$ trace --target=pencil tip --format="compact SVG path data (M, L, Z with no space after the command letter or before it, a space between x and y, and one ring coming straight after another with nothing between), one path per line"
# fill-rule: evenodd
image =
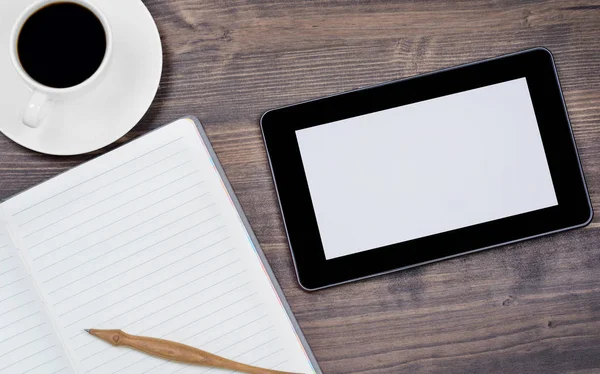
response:
M87 331L85 332L90 333L90 329L84 329L84 331Z

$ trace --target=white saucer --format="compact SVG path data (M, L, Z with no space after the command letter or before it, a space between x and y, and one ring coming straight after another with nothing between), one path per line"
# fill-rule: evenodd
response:
M11 30L18 16L33 0L1 1L0 8L0 131L18 144L38 152L56 155L72 155L90 152L103 147L119 139L135 126L149 108L158 90L162 69L162 48L159 33L152 17L141 0L93 0L94 4L107 16L113 32L114 44L113 55L106 76L95 90L76 99L55 104L52 112L37 129L31 129L21 123L21 114L32 93L18 75L11 61L9 51L9 39Z

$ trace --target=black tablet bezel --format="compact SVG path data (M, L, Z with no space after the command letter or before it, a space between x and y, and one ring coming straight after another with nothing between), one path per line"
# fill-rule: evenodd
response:
M563 230L584 226L591 221L593 213L552 55L547 49L537 48L529 50L336 95L268 111L261 117L261 127L300 285L308 291L414 266ZM370 250L326 261L295 133L298 130L459 92L503 82L526 77L558 201L556 206Z

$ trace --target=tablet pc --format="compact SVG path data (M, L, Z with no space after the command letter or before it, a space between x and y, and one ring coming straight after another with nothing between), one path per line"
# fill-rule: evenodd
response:
M268 111L261 117L261 126L299 283L305 289L312 290L432 262L589 224L593 213L552 55L547 49L537 48Z

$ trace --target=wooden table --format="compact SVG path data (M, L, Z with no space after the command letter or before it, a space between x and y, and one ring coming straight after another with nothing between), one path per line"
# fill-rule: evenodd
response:
M536 46L545 46L553 50L594 206L600 204L600 1L504 1L482 2L416 1L295 1L145 0L162 34L165 61L161 87L154 103L142 122L119 143L129 140L182 115L193 114L201 119L261 244L325 373L473 372L552 373L600 373L600 217L586 228L313 293L306 293L297 286L259 128L259 115L269 108ZM2 136L0 140L0 198L5 198L114 147L90 155L62 158L40 155L15 145Z

